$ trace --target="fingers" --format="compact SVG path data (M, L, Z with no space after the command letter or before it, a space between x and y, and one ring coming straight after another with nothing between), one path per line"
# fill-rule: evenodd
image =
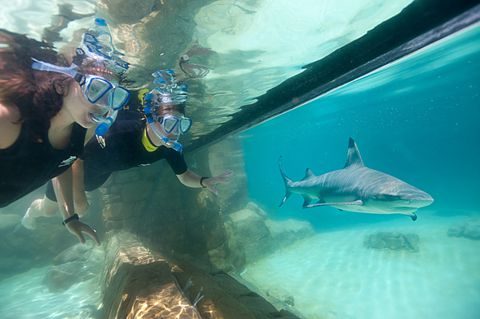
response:
M217 184L224 184L228 182L233 175L233 171L231 170L227 170L222 173L223 174L206 179L204 183L207 187L207 189L213 193L213 194L218 196L219 193L215 186Z
M83 234L84 233L86 234L100 246L100 242L97 234L95 230L86 224L83 223L79 221L73 221L69 223L68 222L67 227L70 232L75 235L82 244L85 243L85 238Z
M232 177L233 175L233 171L231 170L226 170L225 172L221 174L221 176L225 177L229 178L227 177Z
M227 183L233 175L233 171L229 170L226 171L219 175L211 178L213 184L222 183Z
M214 195L218 196L218 191L213 185L209 185L208 190L212 192Z
M82 244L86 243L85 242L85 239L82 233L80 232L76 232L74 233L75 235Z
M97 234L95 230L89 226L83 223L82 232L85 232L91 239L95 241L97 245L100 245L100 242Z

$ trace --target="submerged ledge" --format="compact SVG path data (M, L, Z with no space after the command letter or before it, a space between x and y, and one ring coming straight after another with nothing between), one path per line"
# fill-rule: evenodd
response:
M106 319L121 318L143 319L152 318L219 319L238 318L247 319L264 318L297 319L298 317L287 311L276 309L263 298L240 283L224 272L208 273L184 262L180 264L166 258L159 253L152 251L143 245L133 234L126 232L120 232L110 236L106 244L106 260L103 275L103 313L101 317Z

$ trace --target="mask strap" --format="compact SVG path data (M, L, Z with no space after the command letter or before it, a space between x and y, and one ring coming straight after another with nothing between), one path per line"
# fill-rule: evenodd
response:
M41 71L54 72L64 74L70 76L75 79L75 80L81 84L83 84L85 80L85 76L77 72L77 65L73 64L69 67L63 67L52 64L32 58L33 61L31 67L35 70Z

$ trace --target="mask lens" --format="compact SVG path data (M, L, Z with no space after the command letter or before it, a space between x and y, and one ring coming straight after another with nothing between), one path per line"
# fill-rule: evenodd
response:
M116 87L113 91L112 103L112 107L114 110L118 110L122 108L127 104L130 95L128 91L120 87Z
M169 118L163 118L163 127L166 133L171 133L174 129L178 121L176 118L167 117Z
M180 121L180 129L182 133L186 133L190 128L192 124L192 122L190 118L182 118Z
M90 103L96 104L112 87L110 83L105 80L98 78L93 78L87 85L85 90L85 94Z

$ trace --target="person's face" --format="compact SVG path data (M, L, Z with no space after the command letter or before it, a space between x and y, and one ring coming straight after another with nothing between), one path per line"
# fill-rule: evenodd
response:
M72 120L80 125L85 128L90 128L96 125L97 123L93 118L94 115L101 115L105 112L103 108L93 104L88 101L84 95L80 86L76 81L72 81L69 86L68 92L63 101L63 107Z

